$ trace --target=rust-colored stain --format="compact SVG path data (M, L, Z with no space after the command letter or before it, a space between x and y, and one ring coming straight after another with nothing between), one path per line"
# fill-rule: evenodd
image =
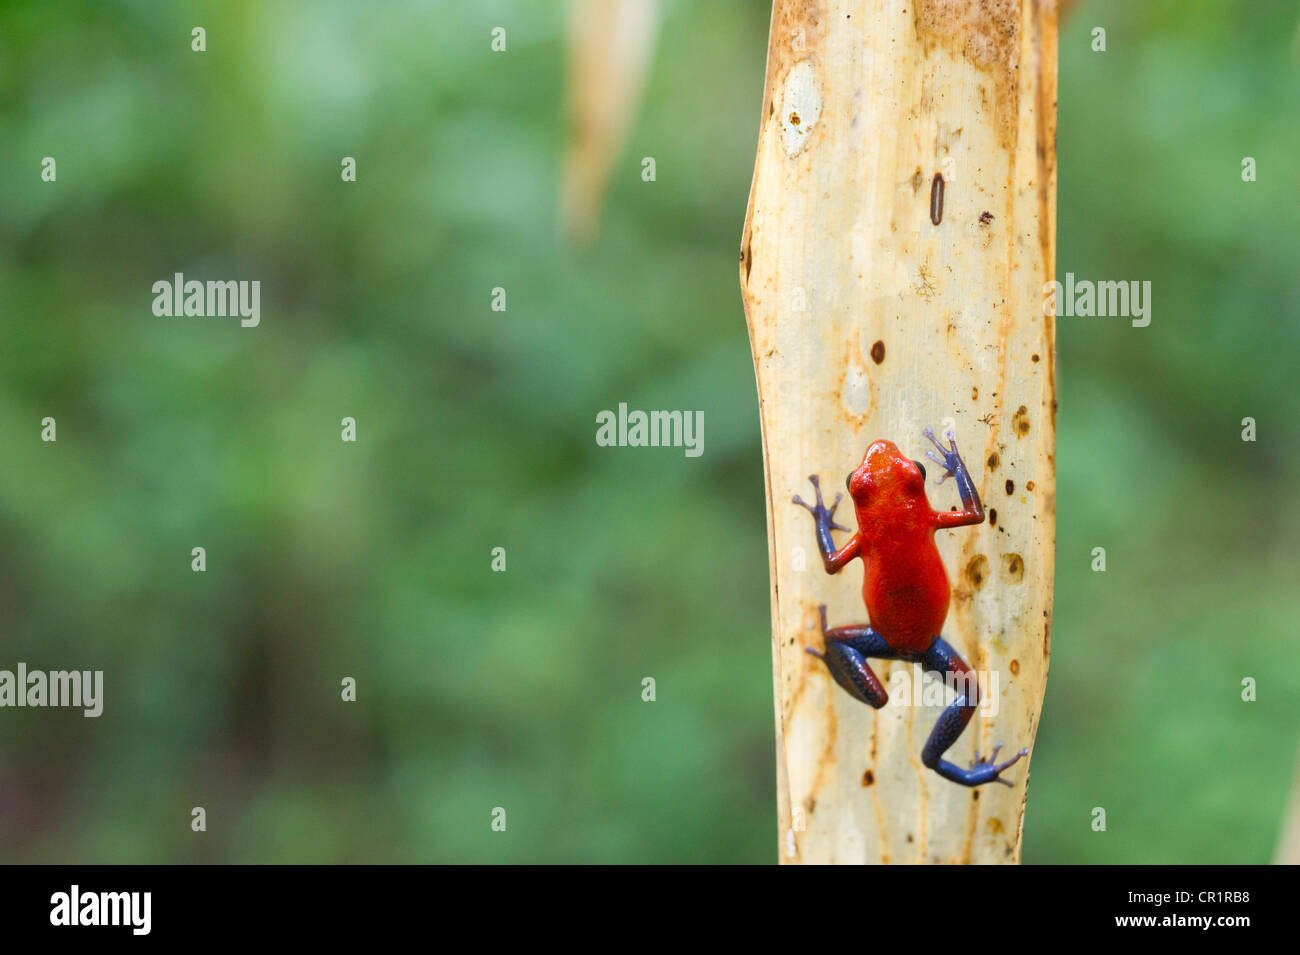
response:
M1040 360L1040 357L1038 353L1031 354L1031 361L1037 364Z
M1052 191L1055 185L1057 132L1056 128L1057 56L1057 43L1043 44L1044 32L1056 37L1058 21L1057 3L1035 2L1032 15L1033 46L1038 58L1034 65L1037 75L1034 110L1036 123L1036 154L1038 166L1038 228L1044 273L1049 280L1055 274L1055 219L1053 214ZM1047 326L1049 357L1050 393L1055 394L1053 350L1054 327L1050 319Z
M1004 575L1012 582L1019 582L1023 579L1024 573L1024 564L1023 559L1018 553L1007 553L1002 556Z
M996 109L994 115L995 131L1000 145L1006 149L1012 148L1017 138L1019 113L1018 74L1020 67L1020 0L915 0L913 7L914 25L919 38L927 50L935 46L944 47L952 56L967 59L993 82Z
M841 366L838 387L839 400L835 404L836 409L845 424L851 429L856 430L864 418L875 408L877 400L877 380L867 372L868 366L853 352L845 351L839 359Z
M875 781L874 772L870 769L866 769L863 774L862 779L862 785L864 788L873 785Z
M996 470L1000 462L999 456L995 451L988 456L986 463L989 470Z
M978 387L972 387L972 401L978 401L979 392Z
M1016 433L1018 437L1023 437L1029 433L1030 429L1029 415L1026 406L1020 405L1012 420L1012 430Z
M1031 480L1026 483L1026 490L1029 492L1033 492L1035 488L1035 483Z
M818 0L778 0L773 10L772 27L773 42L770 50L766 88L770 91L775 87L774 78L784 76L791 66L818 51L824 38L824 21L823 3Z
M1005 831L1005 827L1001 820L996 817L990 817L986 823L986 827L991 835L995 836L1000 835Z
M968 562L964 571L964 577L969 582L973 589L978 590L989 577L990 567L988 560L984 555L977 555Z
M883 340L877 340L872 346L870 350L870 355L873 361L878 365L884 361L885 355L885 345Z
M1012 659L1009 664L1009 670L1013 676L1018 676L1020 667L1017 659Z
M914 194L918 193L923 184L924 178L922 169L918 165L911 179L911 183Z

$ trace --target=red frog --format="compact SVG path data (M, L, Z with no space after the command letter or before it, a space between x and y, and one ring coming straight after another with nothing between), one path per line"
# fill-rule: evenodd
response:
M925 492L926 470L920 462L906 458L892 442L878 439L869 446L860 465L847 476L846 487L854 503L858 531L836 551L830 531L850 529L834 523L834 512L842 496L838 493L829 508L823 504L818 476L810 476L817 498L814 506L795 496L792 501L810 511L815 519L818 546L827 573L835 574L856 557L865 563L863 595L870 623L827 628L826 605L819 606L825 654L808 647L808 652L822 660L837 683L853 697L878 709L887 703L888 694L866 660L872 658L916 662L955 685L959 696L942 713L922 750L922 763L953 782L972 787L994 781L1012 785L999 774L1028 753L1024 748L1002 764L997 764L1001 742L985 762L978 753L968 770L941 758L963 732L980 701L976 675L940 634L950 603L949 582L933 538L936 530L982 523L985 513L969 473L958 452L953 431L944 434L950 445L945 449L928 427L923 433L941 454L926 453L946 471L937 483L954 478L964 508L960 511L932 511Z

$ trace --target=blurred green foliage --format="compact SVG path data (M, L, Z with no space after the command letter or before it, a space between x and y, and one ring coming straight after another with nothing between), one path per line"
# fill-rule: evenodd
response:
M758 411L735 269L761 103L768 10L743 0L668 4L646 96L613 182L600 244L574 253L554 238L562 124L564 11L559 3L158 3L77 0L57 5L11 1L0 12L0 372L0 666L103 668L106 712L0 710L0 860L45 862L248 861L773 861L775 825L767 564ZM1063 317L1059 329L1058 560L1054 652L1024 831L1026 862L1265 861L1270 858L1297 753L1294 583L1300 570L1294 370L1300 312L1296 23L1294 3L1089 2L1081 6L1061 36L1059 273L1154 282L1153 324ZM150 286L173 274L262 281L262 326L153 317ZM594 414L617 405L703 409L706 454L597 449ZM492 547L508 548L508 573L487 572ZM358 183L340 182L340 157L357 156ZM358 419L358 444L339 442L340 418ZM341 676L358 679L359 702L339 702ZM1259 702L1240 703L1241 677L1259 679ZM1108 547L1108 573L1089 571L1091 547ZM1245 415L1260 421L1257 444L1237 438ZM43 416L58 418L58 443L38 440ZM58 159L58 183L39 181L41 157ZM1107 807L1109 832L1090 831L1091 807ZM492 27L507 27L508 53L489 51ZM1089 50L1094 25L1108 28L1108 53ZM1257 157L1259 182L1240 182L1244 155ZM189 808L202 805L209 831L191 834ZM207 547L208 572L190 572L193 546ZM190 52L192 26L206 27L208 52ZM640 181L642 155L656 157L658 182ZM507 288L508 312L488 310L493 287ZM508 809L508 832L489 831L494 806ZM659 684L655 706L639 700L645 675Z

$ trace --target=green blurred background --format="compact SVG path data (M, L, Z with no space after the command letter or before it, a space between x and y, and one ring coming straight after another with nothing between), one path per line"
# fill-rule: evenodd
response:
M96 721L71 710L0 710L0 860L31 862L775 861L776 853L767 561L757 405L735 267L755 148L769 13L765 2L667 3L645 97L611 184L600 243L575 253L554 238L563 119L565 9L558 2L157 3L6 2L0 15L0 667L104 669L105 714ZM1057 588L1053 657L1025 824L1025 862L1258 862L1272 859L1297 755L1296 581L1300 578L1296 374L1300 338L1296 3L1090 1L1066 21L1060 43L1059 275L1153 281L1153 323L1061 318ZM262 326L152 316L150 286L173 274L262 280ZM703 409L706 454L597 449L593 415L618 405ZM358 182L340 182L340 157L358 157ZM341 417L358 419L358 443L339 441ZM359 702L340 702L341 677L357 678ZM190 807L206 807L208 832L190 832ZM1259 680L1258 703L1240 702L1242 677ZM508 572L488 572L494 546L507 547ZM1090 572L1092 547L1107 547L1108 573ZM206 27L208 53L189 51L193 25ZM1091 807L1107 807L1109 831L1091 832ZM41 157L57 158L58 182L40 182ZM57 444L39 441L44 416L58 418ZM1091 27L1107 27L1108 52L1091 52ZM1240 181L1242 156L1258 159L1258 182ZM658 702L640 702L642 677L657 678ZM1240 441L1242 417L1258 419L1259 441ZM494 26L508 29L505 55L488 48ZM508 809L508 832L488 828L494 806ZM190 572L195 545L207 547L208 572ZM657 182L639 178L644 155L657 158ZM489 310L495 286L507 288L508 311Z

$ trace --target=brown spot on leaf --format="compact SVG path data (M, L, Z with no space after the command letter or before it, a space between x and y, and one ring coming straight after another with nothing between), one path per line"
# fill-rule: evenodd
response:
M977 555L967 563L964 573L966 579L975 590L980 589L989 576L990 566L986 557L982 555Z
M1010 479L1005 480L1005 490L1007 495L1012 495L1015 489L1014 482Z
M873 361L879 365L884 361L885 355L885 345L883 340L878 340L871 346L870 355Z
M1037 353L1031 354L1031 361L1035 363L1040 362L1040 357Z
M1013 676L1018 675L1020 667L1019 663L1017 659L1012 659L1009 664L1009 669Z
M1018 582L1022 580L1024 575L1024 565L1022 557L1016 553L1003 554L1003 567L1005 576L1013 582Z
M996 526L997 522L997 512L996 508L990 508L989 513L989 520L991 526Z
M1012 422L1012 428L1019 437L1023 437L1029 433L1030 429L1029 415L1026 406L1021 405L1013 417Z
M862 779L862 787L870 787L875 781L874 773L870 768L864 771Z
M991 470L995 470L998 466L1000 462L999 456L995 451L988 456L987 462L987 467Z
M1026 483L1026 490L1030 492L1034 491L1035 487L1035 482L1031 480Z

